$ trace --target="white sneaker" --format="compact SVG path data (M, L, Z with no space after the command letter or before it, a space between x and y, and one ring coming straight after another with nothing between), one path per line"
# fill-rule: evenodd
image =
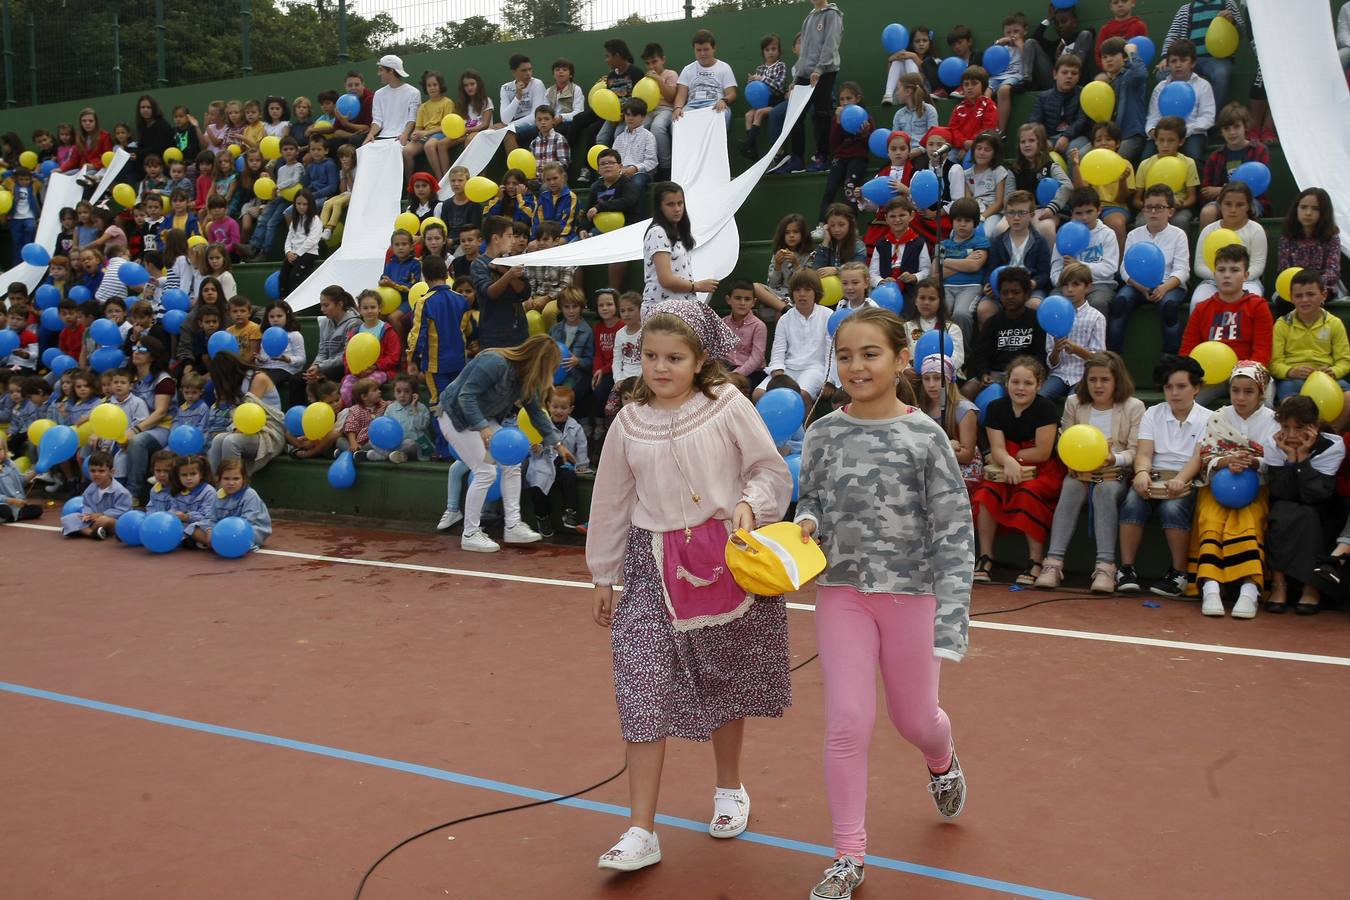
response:
M445 531L452 527L463 519L462 513L458 510L446 509L443 515L436 526L438 531Z
M709 834L715 838L727 839L737 837L746 830L751 807L749 795L742 786L737 789L716 788L714 796L714 815L709 825Z
M1259 592L1253 584L1247 583L1242 586L1231 612L1231 616L1236 619L1251 619L1256 616L1258 608Z
M508 544L525 544L537 542L542 540L542 535L523 522L504 528L503 541Z
M1202 602L1201 611L1205 616L1221 617L1225 616L1225 610L1217 583L1208 582L1202 592Z
M388 462L395 464L402 464L406 462L408 458L406 453L400 450L390 451L388 455Z
M484 532L480 530L461 536L461 549L473 552L491 553L499 551L500 546Z
M637 827L631 827L612 848L599 858L598 867L621 871L633 871L661 862L661 852L657 836L653 833Z
M330 240L332 236L333 228L324 228L321 233L321 240L326 241Z

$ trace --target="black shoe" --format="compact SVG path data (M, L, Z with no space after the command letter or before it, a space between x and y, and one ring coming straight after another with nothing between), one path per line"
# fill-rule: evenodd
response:
M576 511L571 509L565 509L562 519L563 527L567 529L584 532L585 530L585 525L579 521L578 515Z
M1163 577L1151 585L1150 592L1156 595L1174 598L1179 598L1185 595L1187 584L1187 576L1175 569L1170 569Z
M368 455L368 451L362 450L358 450L353 455L354 462L363 462L367 460Z
M106 527L98 527L92 531L91 536L94 539L101 541L106 540L109 535Z
M538 519L536 529L541 536L545 538L551 538L555 534L550 516L540 516Z
M1294 607L1296 614L1303 616L1317 615L1320 610L1320 602L1306 603L1298 602Z
M1134 567L1123 565L1117 570L1115 589L1117 593L1131 593L1140 591L1141 587L1139 578Z

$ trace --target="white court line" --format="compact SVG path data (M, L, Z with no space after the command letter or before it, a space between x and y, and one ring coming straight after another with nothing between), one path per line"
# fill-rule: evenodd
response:
M1350 658L1324 655L1200 643L1023 625L1008 623L971 620L971 627L976 628L1044 636L1184 650L1220 655L1241 656L1346 667L1350 667ZM342 558L291 551L261 549L258 554L320 562L381 568L589 590L594 586L586 582L442 567L379 560ZM6 527L60 532L60 527L26 523L10 523ZM788 609L815 612L815 605L789 602L785 604Z

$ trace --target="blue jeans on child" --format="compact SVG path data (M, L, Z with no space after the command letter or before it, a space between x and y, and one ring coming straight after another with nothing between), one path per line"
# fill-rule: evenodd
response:
M1057 375L1051 375L1046 380L1039 392L1040 395L1055 402L1059 402L1065 399L1074 388L1074 385L1070 385Z
M34 241L36 233L36 220L31 218L25 219L11 219L9 223L13 250L17 261L18 254L22 247Z
M1130 489L1126 493L1119 515L1120 524L1136 525L1142 527L1147 524L1153 511L1157 510L1161 525L1164 530L1190 530L1192 526L1195 498L1195 491L1184 497L1156 500L1142 498L1135 490Z
M1156 305L1162 328L1164 353L1176 354L1179 349L1185 325L1182 315L1188 308L1188 298L1184 288L1179 287L1168 292ZM1117 293L1111 304L1107 328L1107 349L1118 352L1122 349L1129 317L1135 308L1150 302L1143 294L1131 286L1125 285Z
M1233 68L1233 58L1216 58L1208 55L1197 57L1194 68L1196 73L1209 82L1213 91L1216 111L1223 109L1228 97Z
M1276 398L1277 402L1300 393L1306 379L1287 379L1276 382ZM1350 383L1345 379L1338 379L1338 383L1343 391L1350 391Z
M266 256L270 255L278 223L284 223L283 216L290 207L289 202L279 198L267 203L257 221L250 243L253 248Z

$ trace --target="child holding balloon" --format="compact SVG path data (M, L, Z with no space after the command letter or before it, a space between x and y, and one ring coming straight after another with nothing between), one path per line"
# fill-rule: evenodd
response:
M133 502L130 492L113 477L113 459L106 451L96 451L89 456L87 467L91 483L82 496L82 511L62 515L62 532L64 537L82 536L105 541L115 527L117 519L132 509Z
M272 534L272 524L269 511L261 498L249 484L245 466L238 458L222 461L217 470L218 488L210 515L191 530L189 536L203 549L210 548L212 531L223 519L231 517L243 518L252 529L252 540L251 551L259 549Z
M856 82L846 81L839 86L838 102L831 125L829 141L830 164L826 183L819 206L819 229L823 235L826 215L841 188L845 189L845 200L851 202L853 192L864 178L869 158L868 139L875 126L870 116L866 112L861 88Z
M1239 359L1255 360L1264 367L1270 362L1273 345L1273 322L1268 302L1263 297L1250 291L1247 282L1248 251L1242 244L1234 244L1218 249L1215 254L1214 272L1218 289L1216 294L1193 308L1182 337L1181 354L1189 354L1202 342L1214 341L1228 345ZM1201 396L1201 403L1217 398L1216 388L1221 391L1222 385L1211 385Z
M1165 46L1165 65L1169 72L1169 77L1158 82L1150 98L1146 129L1156 144L1156 130L1163 117L1179 117L1183 120L1182 137L1182 153L1198 167L1205 159L1206 135L1215 122L1216 108L1215 92L1210 82L1196 73L1197 47L1190 39L1182 38Z
M1200 199L1204 203L1200 215L1200 226L1206 226L1220 217L1221 211L1217 202L1223 188L1233 178L1264 180L1267 185L1256 188L1253 193L1264 194L1264 187L1269 184L1270 153L1264 145L1247 137L1253 121L1250 112L1241 103L1233 102L1225 106L1218 115L1217 124L1223 137L1223 145L1207 158L1203 167ZM1264 196L1253 202L1251 217L1258 220L1270 207L1268 198ZM1264 173L1257 167L1265 167Z
M1247 272L1244 279L1244 288L1248 294L1264 296L1264 288L1261 281L1268 256L1268 241L1264 226L1253 217L1254 200L1251 189L1243 182L1231 181L1220 190L1217 202L1220 212L1219 221L1210 223L1201 230L1198 237L1194 272L1202 280L1193 293L1191 299L1191 311L1218 292L1215 256L1219 248L1236 243L1233 239L1234 234L1247 252Z
M1125 241L1120 273L1123 284L1112 302L1107 331L1107 348L1117 352L1122 351L1129 314L1142 302L1155 303L1161 324L1163 353L1176 354L1180 347L1184 326L1183 312L1189 304L1185 288L1190 274L1190 249L1186 232L1170 223L1176 200L1172 188L1158 183L1146 189L1143 210L1144 224L1131 230Z
M349 406L342 428L342 436L338 442L339 449L352 451L356 462L364 461L370 448L369 437L370 424L376 418L382 415L387 405L382 397L380 384L371 378L364 377L357 380L351 388L350 393L355 402Z
M182 523L185 536L210 518L217 500L216 491L211 484L211 474L207 458L199 454L175 457L171 464L170 493L168 511Z
M345 373L340 385L343 407L352 406L353 388L358 379L369 379L381 386L399 374L401 369L402 343L393 327L381 319L381 297L377 291L368 289L359 294L358 303L360 323L348 330L344 360ZM361 334L369 335L373 340L354 341Z
M304 342L299 323L289 303L283 300L275 300L268 304L264 312L265 328L261 342L261 349L255 360L255 364L266 372L284 396L288 407L305 402L305 387L302 375L307 358ZM285 344L279 347L276 338L269 339L266 334L279 327L285 334Z
M11 459L5 442L0 441L0 522L12 522L39 518L42 513L42 506L28 501L27 496L33 472L22 472Z

